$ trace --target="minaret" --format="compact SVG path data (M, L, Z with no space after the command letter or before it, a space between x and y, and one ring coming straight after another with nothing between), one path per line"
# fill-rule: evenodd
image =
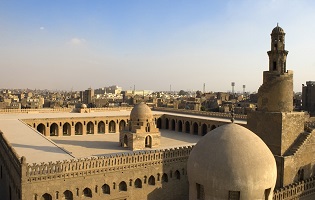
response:
M271 34L271 51L269 51L267 52L269 57L269 71L273 71L283 74L286 72L286 58L288 53L289 52L285 50L285 34L284 30L280 27L277 25L273 30Z
M288 52L285 48L285 33L283 29L277 25L272 31L271 36L271 50L267 52L269 57L269 70L263 72L263 85L259 88L258 93L258 111L277 112L288 112L293 111L293 72L286 69L286 60Z

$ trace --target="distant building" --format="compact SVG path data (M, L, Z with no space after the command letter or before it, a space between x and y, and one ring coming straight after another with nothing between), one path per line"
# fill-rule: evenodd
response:
M315 81L307 81L305 86L303 83L302 88L302 110L308 111L312 116L315 114Z

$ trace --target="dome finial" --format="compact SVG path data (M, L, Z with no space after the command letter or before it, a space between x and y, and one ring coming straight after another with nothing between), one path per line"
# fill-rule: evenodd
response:
M278 25L278 21L277 23L277 27L280 27Z

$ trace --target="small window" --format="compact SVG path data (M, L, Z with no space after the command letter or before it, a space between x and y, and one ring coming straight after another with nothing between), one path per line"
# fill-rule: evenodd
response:
M277 65L275 61L273 63L273 71L276 71L277 67Z
M229 196L228 200L240 200L240 191L229 191Z
M196 183L197 196L197 200L205 200L204 187L203 185Z

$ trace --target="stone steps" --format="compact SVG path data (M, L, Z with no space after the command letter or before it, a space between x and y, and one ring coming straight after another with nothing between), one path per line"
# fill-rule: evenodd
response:
M284 154L286 156L295 155L300 148L305 142L309 137L311 134L308 132L302 132L295 141L290 147Z

